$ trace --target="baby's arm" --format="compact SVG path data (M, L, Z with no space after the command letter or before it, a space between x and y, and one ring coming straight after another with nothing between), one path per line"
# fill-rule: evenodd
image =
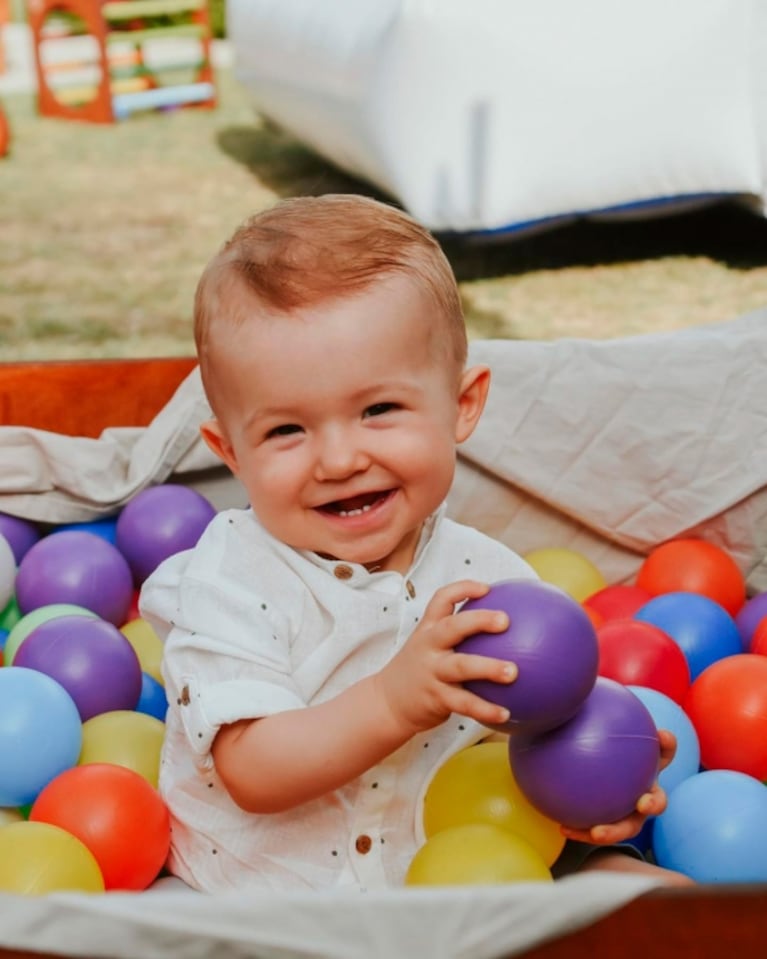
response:
M516 679L516 666L505 661L454 652L454 647L467 636L480 631L502 632L509 624L505 613L484 610L454 611L456 605L466 599L483 597L490 587L473 581L462 581L438 590L426 609L421 624L383 670L361 680L330 701L296 710L289 710L255 720L243 720L220 729L212 748L216 770L236 803L247 811L265 813L284 811L335 790L373 767L419 732L435 727L455 712L485 724L502 723L509 717L506 710L473 694L460 685L467 680L482 679L508 683Z

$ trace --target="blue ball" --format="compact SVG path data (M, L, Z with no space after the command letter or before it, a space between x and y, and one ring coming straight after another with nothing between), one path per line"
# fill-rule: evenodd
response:
M653 834L653 850L656 861L661 866L681 872L701 883L726 883L767 882L767 788L758 780L746 774L730 770L707 770L687 779L670 794L666 811L655 819Z
M164 722L168 706L167 697L163 685L146 672L142 672L142 683L140 696L135 711L150 715Z
M23 667L9 666L0 669L0 807L18 807L31 803L46 784L59 774L77 764L82 746L82 726L78 709L69 693L55 680L43 673Z
M52 530L51 534L68 531L74 531L89 532L104 539L113 545L116 545L116 536L117 516L92 521L66 524L61 525Z
M741 636L733 617L718 603L704 595L688 592L679 591L658 595L645 604L635 613L635 619L653 624L671 636L685 654L693 681L712 663L722 658L742 652Z
M654 689L633 685L628 688L641 700L650 713L657 728L668 730L676 736L677 748L673 761L659 773L659 783L668 795L684 780L700 772L700 746L698 736L693 723L681 707L668 696Z

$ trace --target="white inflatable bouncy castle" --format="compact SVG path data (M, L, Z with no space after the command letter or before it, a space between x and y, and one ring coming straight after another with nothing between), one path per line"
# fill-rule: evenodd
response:
M518 231L585 215L628 216L651 215L732 197L763 213L767 194L767 5L761 0L647 0L640 5L597 0L438 0L289 0L228 0L228 30L236 58L236 76L251 95L255 108L330 161L385 191L434 232Z

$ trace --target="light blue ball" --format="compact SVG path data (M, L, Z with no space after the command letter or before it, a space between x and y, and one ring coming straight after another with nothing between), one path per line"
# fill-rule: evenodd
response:
M743 773L729 770L707 770L685 780L669 795L667 810L656 818L653 833L653 850L656 861L661 866L681 872L701 883L767 883L767 788L758 780Z
M667 633L680 646L688 662L692 682L706 668L719 659L742 652L741 636L733 617L718 603L706 596L689 592L679 591L658 595L645 604L634 614L637 620L650 623Z
M684 780L700 772L700 746L698 736L692 721L680 706L665 694L653 689L631 685L630 689L643 703L650 713L657 728L669 730L675 735L677 742L676 754L670 764L660 772L658 779L662 788L669 794Z
M34 801L41 789L60 773L76 765L82 747L82 725L78 709L69 693L56 681L42 672L22 667L9 666L0 669L0 807L23 806Z

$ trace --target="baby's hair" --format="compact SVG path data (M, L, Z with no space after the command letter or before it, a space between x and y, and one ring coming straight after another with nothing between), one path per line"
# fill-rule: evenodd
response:
M354 194L328 194L316 197L298 197L282 201L246 220L207 265L196 288L193 331L204 380L213 343L212 325L222 319L227 323L242 324L254 301L270 311L284 313L361 293L389 275L406 276L427 293L434 305L435 338L459 372L466 361L467 341L463 313L455 276L439 244L429 232L408 215L385 203Z

